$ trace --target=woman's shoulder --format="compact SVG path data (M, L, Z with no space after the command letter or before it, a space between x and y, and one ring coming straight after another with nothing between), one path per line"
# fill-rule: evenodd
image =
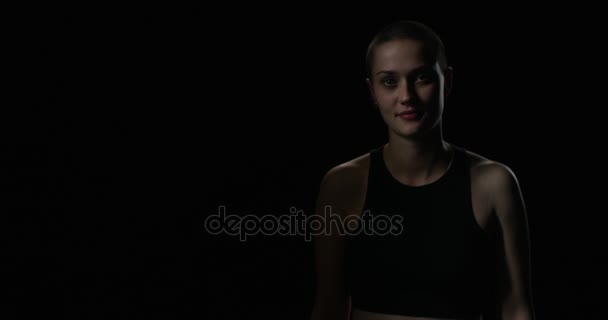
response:
M323 181L341 184L349 184L366 178L369 170L370 162L370 157L369 153L367 153L337 165L328 170L323 179Z
M478 154L469 150L466 150L466 155L470 166L471 182L481 187L482 190L495 190L498 188L503 188L517 183L517 179L512 169L505 164Z
M322 206L329 205L337 209L336 211L346 214L350 213L357 214L359 208L362 204L366 188L369 165L370 161L369 154L362 155L350 160L335 166L328 171L323 178L320 186L318 204Z

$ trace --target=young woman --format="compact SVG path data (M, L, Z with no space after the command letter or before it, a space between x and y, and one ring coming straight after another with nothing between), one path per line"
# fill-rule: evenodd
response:
M448 66L443 44L435 32L423 24L410 21L400 21L387 26L377 34L370 44L367 53L368 77L367 81L371 95L389 130L389 143L329 170L321 183L316 212L321 216L329 211L343 218L358 218L361 225L364 216L373 220L383 218L383 223L370 223L364 232L346 234L334 231L314 238L316 255L317 293L311 319L316 320L341 320L478 319L492 317L513 320L534 319L531 295L528 232L525 208L516 177L508 167L445 141L442 134L442 116L445 100L452 86L452 69ZM397 222L402 224L391 228L400 232L386 232L386 225Z

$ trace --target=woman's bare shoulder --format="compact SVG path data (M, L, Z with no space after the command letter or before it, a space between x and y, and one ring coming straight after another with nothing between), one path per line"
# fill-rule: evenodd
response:
M468 150L466 151L470 166L472 183L476 184L487 190L495 189L499 185L509 184L515 182L516 184L516 177L512 170L505 164L488 158Z
M366 177L369 169L370 159L369 153L366 153L355 158L339 164L328 170L323 179L325 181L327 180L339 182L351 182Z
M323 178L321 184L321 193L336 198L350 199L354 197L358 197L363 192L366 185L370 162L369 153L355 158L335 166L328 171Z

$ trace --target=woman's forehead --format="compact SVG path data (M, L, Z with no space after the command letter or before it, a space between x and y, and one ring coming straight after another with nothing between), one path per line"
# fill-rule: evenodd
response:
M398 40L393 40L380 44L375 48L373 58L373 70L384 69L392 70L395 69L407 69L420 68L421 66L434 64L434 61L430 61L429 57L425 57L423 45L421 42L407 39L402 39Z

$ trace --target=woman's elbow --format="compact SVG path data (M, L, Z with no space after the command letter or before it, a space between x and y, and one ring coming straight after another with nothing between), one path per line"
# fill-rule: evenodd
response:
M314 305L310 319L311 320L347 320L349 317L350 309L350 305L348 299L344 299L344 296L339 298L329 299L325 300L317 299Z
M502 312L502 320L535 320L533 308L531 302L525 301L516 301L518 302L507 303L503 305Z

